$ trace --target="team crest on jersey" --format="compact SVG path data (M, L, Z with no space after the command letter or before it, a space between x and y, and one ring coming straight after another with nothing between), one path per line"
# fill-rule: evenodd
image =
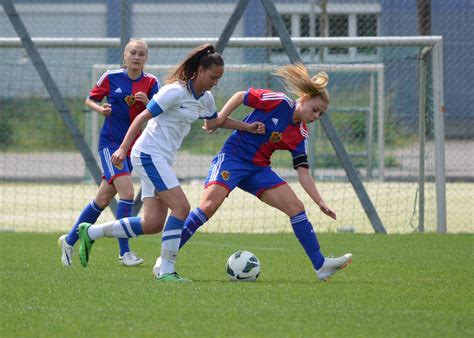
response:
M125 97L124 100L126 102L129 107L133 105L136 101L135 96L131 95L129 95Z
M272 133L270 137L270 142L280 142L282 139L282 134L279 132L272 132Z
M120 170L124 169L123 168L123 163L118 164L120 165L113 165Z
M224 181L227 181L230 177L230 172L226 170L224 171L223 172L222 170L221 175Z

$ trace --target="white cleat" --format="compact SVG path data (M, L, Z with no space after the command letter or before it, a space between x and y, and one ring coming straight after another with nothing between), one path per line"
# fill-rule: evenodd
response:
M135 252L126 252L123 256L119 256L119 260L120 264L130 267L136 266L141 264L145 261L143 259L138 257Z
M69 245L66 241L67 235L61 235L58 240L58 244L60 248L62 253L61 260L62 264L67 267L71 267L72 265L73 250L73 246Z
M161 261L161 257L160 255L157 259L153 268L153 274L158 278L160 274Z
M342 256L333 258L334 257L326 257L323 264L321 268L316 271L318 278L322 281L326 281L330 279L332 275L338 271L343 269L347 266L352 262L352 255L353 254L349 253Z

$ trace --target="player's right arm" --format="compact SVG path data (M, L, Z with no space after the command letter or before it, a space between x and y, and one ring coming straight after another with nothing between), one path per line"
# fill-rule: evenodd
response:
M111 159L112 164L119 166L124 160L129 149L133 141L144 124L153 117L152 113L147 109L146 109L136 117L130 126L119 148L112 154Z
M85 103L90 109L106 117L112 113L112 106L108 103L100 104L101 101L110 94L110 87L109 74L109 70L102 75L94 86L89 93L88 97L86 98Z
M105 103L101 105L97 102L93 100L88 97L85 101L86 106L87 106L92 110L106 117L110 115L112 111L111 105L109 103Z

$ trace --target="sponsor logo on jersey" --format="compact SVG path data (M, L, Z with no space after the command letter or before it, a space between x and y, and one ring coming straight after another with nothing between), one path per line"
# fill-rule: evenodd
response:
M124 100L126 102L129 107L133 105L136 101L135 96L131 95L129 95L125 97Z
M113 92L118 93L122 93L122 91L120 87L119 87Z
M230 177L230 172L226 170L224 171L223 172L222 170L221 175L224 181L227 181Z
M120 165L113 165L120 170L124 169L123 168L123 163L118 164Z
M279 120L280 119L274 118L272 118L272 123L273 121L274 125L277 125Z
M279 132L272 132L272 133L270 137L270 142L280 142L282 139L282 134Z

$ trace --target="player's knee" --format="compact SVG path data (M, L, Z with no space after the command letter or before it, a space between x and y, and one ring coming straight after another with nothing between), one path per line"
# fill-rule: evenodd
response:
M201 203L200 208L208 218L212 217L220 206L215 203L214 203L211 201L205 201Z
M188 201L184 202L182 202L178 205L173 208L171 208L171 214L175 217L179 219L186 219L190 212L190 205Z
M163 229L164 225L163 221L156 219L151 218L153 217L148 217L145 215L142 221L142 227L144 234L148 234L146 235L160 233Z
M94 201L97 206L101 209L103 210L104 209L109 205L110 199L105 196L98 196Z
M123 200L132 200L134 199L134 195L133 191L126 191L128 192L123 192L119 193L119 198Z
M304 208L304 204L299 199L295 199L297 200L287 206L287 212L286 212L289 217L291 217L305 210Z

